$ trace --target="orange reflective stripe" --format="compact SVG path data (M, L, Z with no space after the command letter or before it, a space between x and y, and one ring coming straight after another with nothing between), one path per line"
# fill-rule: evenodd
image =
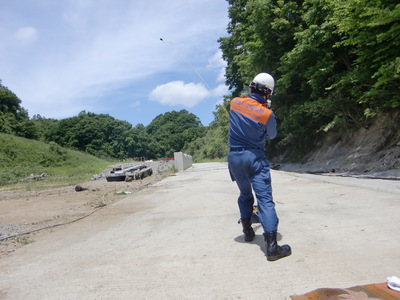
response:
M262 104L255 100L247 97L239 97L233 99L230 104L230 108L234 111L249 118L261 123L265 125L267 122L272 112L271 110L263 106Z

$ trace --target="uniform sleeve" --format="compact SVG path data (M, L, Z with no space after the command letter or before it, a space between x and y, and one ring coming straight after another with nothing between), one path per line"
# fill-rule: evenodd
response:
M266 132L267 130L266 138L269 139L274 139L277 135L277 125L276 118L273 112L272 112L270 116L266 125Z

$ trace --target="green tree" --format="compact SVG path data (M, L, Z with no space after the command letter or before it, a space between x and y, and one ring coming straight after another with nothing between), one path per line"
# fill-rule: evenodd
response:
M197 116L185 110L178 111L180 112L174 111L158 115L146 128L147 135L150 135L153 140L156 141L158 146L155 150L155 154L157 158L166 157L173 157L173 153L176 152L181 151L186 143L190 142L205 134L205 128L201 123Z
M23 137L32 139L37 137L36 129L33 123L29 119L28 112L24 108L20 106L21 100L11 91L7 87L3 86L0 79L0 132L17 135Z
M311 0L297 1L263 0L242 1L228 0L230 21L228 28L229 36L220 39L220 47L228 64L226 74L228 83L236 96L240 94L254 75L262 71L271 73L276 79L275 96L272 97L274 110L278 118L279 128L278 138L271 143L273 149L280 151L287 149L300 155L310 149L327 131L357 128L361 126L368 128L369 117L373 116L384 110L399 108L399 98L398 94L400 63L399 53L400 17L400 4L393 0Z
M223 53L223 58L227 61L226 76L226 82L233 91L233 97L240 95L243 90L254 77L257 73L266 72L273 74L275 77L279 77L279 61L282 55L293 48L295 41L292 34L297 31L301 25L302 5L303 1L258 0L253 1L245 0L228 0L230 21L227 30L230 35L219 39L221 49Z
M398 94L398 88L400 84L400 3L395 0L358 0L350 1L328 0L334 11L331 21L341 38L334 46L339 47L349 47L351 52L355 57L350 74L342 79L344 85L352 86L352 96L357 99L359 103L366 104L366 112L382 108L398 108L400 104L400 98Z
M43 138L47 141L53 141L62 146L67 147L86 152L99 157L110 157L122 159L130 157L131 152L127 147L128 136L131 135L132 125L127 122L116 120L111 116L103 114L98 115L93 113L83 111L77 116L57 121L42 118L36 116L35 121L41 129Z
M214 113L214 120L207 129L206 133L200 137L186 143L182 151L193 156L194 160L198 162L203 160L214 159L226 159L228 148L227 144L228 136L229 114L229 103L230 97L226 96L223 103L216 106L216 110Z
M53 140L55 136L55 132L58 125L59 120L46 118L38 114L37 114L33 116L31 120L32 120L36 128L38 135L38 140L43 141L51 141Z
M277 79L277 89L278 95L274 100L277 116L281 123L279 144L278 148L293 147L297 153L304 153L316 142L325 131L335 126L358 122L361 116L359 106L355 100L350 97L350 91L344 87L334 89L333 86L351 70L351 62L353 58L346 47L335 48L334 46L340 39L331 20L334 10L332 6L327 1L311 0L305 0L302 5L301 26L292 34L296 43L293 48L282 55L279 68L282 75Z

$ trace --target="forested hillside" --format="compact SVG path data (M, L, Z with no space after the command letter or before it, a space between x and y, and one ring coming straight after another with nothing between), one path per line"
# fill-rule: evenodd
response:
M174 156L174 152L181 151L184 145L204 135L206 130L197 116L185 110L168 112L158 116L147 126L138 123L134 128L129 122L117 120L106 114L96 114L83 111L76 116L60 120L46 118L36 114L30 119L27 112L21 105L21 100L11 91L0 83L0 132L50 143L55 143L60 146L88 153L100 158L125 159L129 158L152 159L157 159Z
M120 159L132 158L151 159L158 159L166 157L173 157L173 153L181 150L185 142L189 142L201 136L205 130L196 116L185 110L178 111L180 112L173 111L158 116L146 127L141 124L137 124L134 128L129 122L117 120L108 115L102 114L96 114L83 111L77 116L60 120L47 119L39 116L34 116L33 121L36 127L40 139L47 142L54 141L61 146L86 152L95 156L100 157Z
M284 153L293 160L298 160L311 150L331 133L349 132L363 128L367 130L378 118L391 118L400 108L399 86L400 82L400 3L394 0L319 0L291 1L269 0L246 1L228 0L230 21L228 25L228 36L220 39L223 56L227 62L226 77L234 96L241 94L254 75L260 72L268 72L276 78L276 95L272 97L273 107L279 122L279 137L270 145L275 155ZM390 130L396 131L399 125L389 124Z
M338 160L334 167L339 168L342 155L342 168L368 169L356 165L369 161L384 161L374 169L399 168L400 142L399 132L400 100L399 94L400 78L400 6L399 1L363 0L319 0L291 1L269 0L228 0L230 21L227 27L228 36L219 38L220 47L227 62L226 81L232 92L216 110L215 119L208 131L206 136L189 144L185 150L200 158L220 156L226 152L229 100L233 97L248 93L247 85L259 72L269 72L276 80L275 93L272 97L272 107L278 119L278 137L267 144L268 157L277 163L288 162L304 163L317 157L315 169L328 160Z

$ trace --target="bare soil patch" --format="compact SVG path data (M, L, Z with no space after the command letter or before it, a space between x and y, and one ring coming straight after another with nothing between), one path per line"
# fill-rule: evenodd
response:
M34 234L37 232L74 222L86 217L94 213L104 207L129 195L145 188L172 174L167 172L167 170L173 168L173 161L161 161L157 162L145 163L153 168L153 175L142 179L129 182L107 182L106 176L114 166L111 166L102 172L86 182L61 187L54 184L44 185L45 189L41 190L25 190L19 189L15 186L9 186L0 189L0 257L15 251L17 248L34 241ZM76 191L76 185L86 188L81 191Z

